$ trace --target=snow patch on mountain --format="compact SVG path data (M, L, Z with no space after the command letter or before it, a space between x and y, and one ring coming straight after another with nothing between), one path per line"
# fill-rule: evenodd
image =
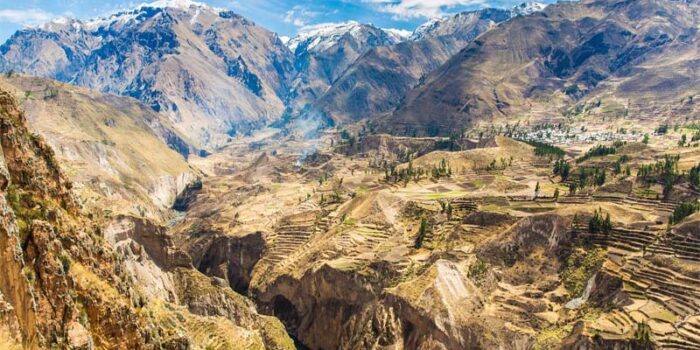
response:
M408 30L399 29L393 28L382 28L382 30L394 37L396 41L403 41L409 39L409 38L412 34L412 32Z
M415 41L423 39L430 33L440 26L441 23L448 20L450 17L443 17L439 18L433 18L422 24L416 28L409 38Z
M536 2L525 2L521 4L516 6L512 10L514 16L521 15L530 15L537 12L543 11L548 5L548 4Z
M73 18L63 17L59 17L37 27L42 30L55 32L61 30L69 29L71 26L75 31L84 30L90 32L106 27L114 25L123 25L136 20L149 9L158 9L162 10L169 9L184 11L194 10L190 23L193 24L197 21L197 17L204 11L210 11L215 12L222 11L222 9L215 8L201 2L186 0L160 0L152 2L140 4L130 9L118 11L105 17L96 18L88 20L81 20Z
M204 3L188 0L159 0L149 3L145 3L136 7L139 8L147 7L154 8L173 8L183 10L187 10L193 7L210 7Z

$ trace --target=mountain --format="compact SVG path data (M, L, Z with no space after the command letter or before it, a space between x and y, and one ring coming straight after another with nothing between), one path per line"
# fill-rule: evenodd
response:
M19 31L0 47L0 69L60 80L100 91L135 97L153 108L168 115L176 128L193 141L196 146L210 149L225 143L231 134L244 133L273 121L281 115L284 109L283 99L290 87L294 76L294 57L277 35L230 11L226 11L188 0L162 0L117 13L107 18L85 21L64 19Z
M699 19L697 2L641 0L643 1L590 0L550 5L542 12L527 16L518 16L481 36L425 79L424 83L410 91L399 107L383 124L383 130L398 134L447 135L461 128L490 123L499 119L506 123L516 116L530 116L537 118L557 117L571 109L581 110L593 107L612 110L625 110L630 108L648 106L650 99L659 104L675 103L697 92L698 80L694 69L698 55L696 25Z
M437 68L480 34L511 18L512 14L510 10L486 9L477 11L461 13L444 19L431 21L420 27L411 35L411 39L394 45L374 48L358 58L310 108L310 113L314 113L340 121L354 121L392 111L400 102L405 93L418 83L422 77Z
M356 59L372 48L393 45L405 39L400 32L392 30L386 30L367 24L351 21L344 23L319 25L308 29L289 41L288 46L295 54L295 66L298 73L292 85L292 90L288 98L288 107L293 111L298 111L314 101L324 93L345 71Z
M73 188L83 208L109 211L115 214L141 215L163 221L164 212L171 207L177 195L196 179L198 173L188 165L184 156L173 149L180 149L186 156L189 148L164 115L155 112L132 98L100 93L60 82L34 77L15 76L10 78L0 78L0 87L9 92L20 102L31 130L44 137L55 152L69 179L75 184Z

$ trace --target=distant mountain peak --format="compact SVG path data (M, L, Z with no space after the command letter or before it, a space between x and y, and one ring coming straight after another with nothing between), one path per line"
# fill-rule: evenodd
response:
M120 10L104 17L99 17L87 20L83 20L67 17L58 17L46 23L37 26L35 27L45 31L54 32L68 28L78 31L84 29L89 32L96 30L99 28L111 25L118 22L124 24L137 19L148 9L157 9L161 10L170 9L174 9L182 11L187 11L191 9L203 10L220 11L220 10L203 3L189 0L160 0L152 2L143 3L132 8Z
M396 31L385 30L374 26L370 24L365 24L354 21L348 21L339 23L325 23L311 26L302 31L295 37L290 39L287 44L291 51L295 52L298 47L304 47L305 51L314 52L323 51L336 45L344 36L348 35L356 39L360 40L370 32L375 31L383 33L391 43L399 42L401 37Z
M461 26L460 22L481 19L491 19L498 22L514 17L522 15L529 15L544 10L549 4L531 1L527 1L520 4L510 9L487 8L471 11L466 11L446 16L432 18L415 29L408 39L413 40L421 40L433 36L448 35L454 31L451 27L458 28Z
M393 28L383 28L381 29L393 36L399 41L403 41L409 39L412 34L412 32L408 30L399 29Z

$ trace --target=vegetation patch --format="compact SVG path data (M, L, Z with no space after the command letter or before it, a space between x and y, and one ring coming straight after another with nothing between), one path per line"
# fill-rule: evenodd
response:
M600 268L606 259L606 250L599 248L590 249L576 248L569 256L566 260L564 267L561 273L562 280L565 288L570 292L572 296L578 297L583 294L588 281Z
M612 146L608 147L609 146L599 145L587 151L585 155L576 159L576 163L581 163L587 160L596 157L600 157L615 154L617 151L616 147Z
M560 344L562 340L572 332L573 328L573 324L567 324L567 325L546 329L540 332L537 336L532 348L534 350L544 350L556 348Z
M476 261L469 266L468 273L468 277L477 283L481 282L484 280L489 269L489 265L485 261L481 259L477 259Z
M682 202L679 206L674 209L674 211L669 219L670 220L669 224L675 224L680 222L687 217L699 211L700 211L700 203L696 202Z
M551 159L557 158L561 158L565 156L564 150L558 147L544 142L536 141L520 140L534 147L534 155L541 157L548 157Z

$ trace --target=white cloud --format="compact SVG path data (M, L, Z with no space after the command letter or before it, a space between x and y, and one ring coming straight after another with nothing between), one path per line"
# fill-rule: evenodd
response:
M362 2L378 5L380 11L393 14L394 19L402 19L422 17L430 18L443 16L449 13L451 9L458 7L484 5L488 4L488 0L362 0Z
M319 12L312 11L303 6L299 5L295 5L291 10L287 11L283 17L283 22L292 24L297 27L302 27L307 26L310 20L311 20L320 14Z
M30 25L34 25L46 22L55 17L54 15L48 12L44 11L40 9L28 9L20 10L4 9L0 9L0 21L3 21L27 26Z

